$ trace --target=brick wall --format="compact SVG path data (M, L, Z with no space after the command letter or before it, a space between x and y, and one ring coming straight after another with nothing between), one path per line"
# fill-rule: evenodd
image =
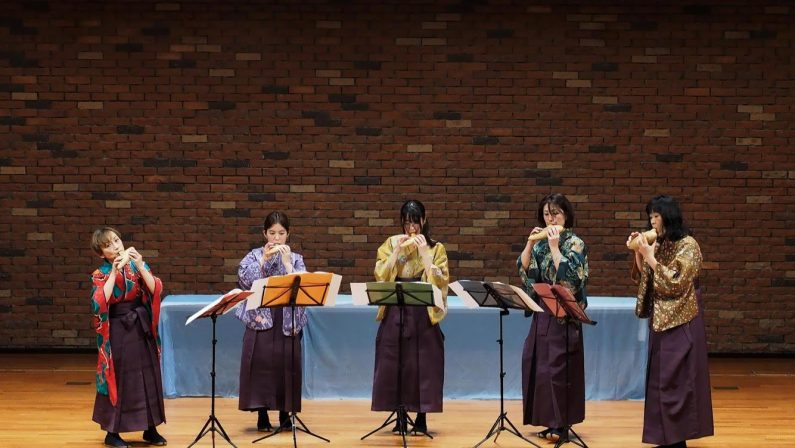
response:
M577 231L590 246L590 295L633 296L624 241L629 231L644 227L644 203L656 192L678 196L706 256L703 276L711 352L795 353L792 304L795 287L795 171L793 7L770 1L738 2L579 2L340 2L309 1L269 2L5 1L0 31L0 347L90 347L88 276L98 263L87 244L93 227L108 224L121 228L126 242L140 248L169 293L220 293L233 287L238 259L259 242L263 217L273 209L286 210L293 221L292 242L312 270L331 270L344 275L344 283L371 279L375 252L385 236L397 232L397 209L407 197L425 201L434 235L448 246L453 279L482 278L516 282L514 262L533 223L537 201L550 191L567 193L577 209Z

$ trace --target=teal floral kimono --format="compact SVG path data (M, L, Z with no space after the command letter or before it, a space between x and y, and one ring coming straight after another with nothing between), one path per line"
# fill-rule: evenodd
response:
M530 262L527 270L522 269L521 256L517 260L517 265L522 283L527 293L535 298L535 293L532 287L533 283L540 282L551 284L560 284L571 291L581 308L585 309L587 305L587 296L585 290L589 275L589 270L587 249L584 242L569 229L565 229L561 234L559 245L562 256L558 267L556 270L552 257L551 251L547 240L542 240L535 244L532 250Z
M581 325L556 318L549 308L542 303L545 313L535 313L524 345L522 359L523 424L556 428L572 425L584 421L585 413L584 349ZM586 285L589 275L587 249L584 242L569 229L561 233L559 244L561 255L559 266L555 268L548 240L540 241L534 245L527 270L523 269L520 256L517 262L518 270L525 289L535 300L540 301L532 288L534 283L558 284L567 288L574 296L579 306L584 309L587 305Z

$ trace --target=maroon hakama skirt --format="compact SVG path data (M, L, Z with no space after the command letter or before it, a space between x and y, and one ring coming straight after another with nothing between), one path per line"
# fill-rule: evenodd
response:
M651 326L652 318L649 319L649 353L647 370L643 433L642 442L658 445L670 444L713 435L714 431L706 338L700 293L697 293L699 312L694 319L687 323L662 332L654 332Z
M583 422L585 415L585 394L583 341L581 325L573 323L561 324L543 303L544 313L535 313L523 350L522 360L523 424L553 428L563 427ZM568 368L567 363L566 334L568 330ZM567 375L570 385L567 390Z
M402 404L408 412L442 412L443 402L444 360L444 337L439 326L431 324L427 308L419 306L403 307L403 325L402 344L399 348L400 332L400 309L395 306L389 306L379 326L376 339L375 362L371 411L394 411ZM402 368L400 394L398 394L399 350L402 354Z
M93 421L97 422L104 431L116 433L145 430L166 421L165 416L160 365L156 344L151 332L151 320L148 313L140 302L122 302L109 307L110 341L117 384L117 405L113 407L108 396L97 392L93 412Z
M302 346L301 342L302 332L296 337L285 336L283 332L283 307L271 308L273 319L273 327L267 330L254 330L246 328L243 340L240 374L239 409L249 411L269 409L291 412L301 412L302 364Z

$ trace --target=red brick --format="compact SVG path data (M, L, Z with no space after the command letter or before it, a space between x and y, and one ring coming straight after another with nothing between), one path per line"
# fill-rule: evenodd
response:
M85 306L86 276L96 266L85 243L94 225L111 224L134 236L135 244L158 257L148 257L170 293L222 292L235 277L235 263L260 236L255 230L272 208L289 212L300 249L313 269L331 269L329 259L354 258L354 267L334 268L347 282L370 280L375 249L393 231L398 207L407 197L418 197L428 205L434 235L454 249L478 254L476 259L451 262L452 277L518 279L510 267L517 254L505 250L520 242L535 217L535 204L546 192L562 191L575 200L578 229L592 253L591 295L634 295L624 263L603 260L604 254L618 252L629 229L645 227L644 204L655 193L679 195L706 258L703 274L710 350L720 352L793 352L795 344L787 329L793 314L777 313L776 298L793 294L795 244L788 211L795 203L792 117L795 106L785 91L792 87L787 50L794 42L781 9L743 2L743 14L711 15L710 28L692 26L693 18L678 5L661 5L659 29L674 38L659 44L638 38L636 10L584 0L548 8L506 3L500 11L515 21L498 24L488 17L461 27L466 15L430 12L418 4L399 3L403 16L372 9L353 11L341 22L334 1L317 7L321 12L307 28L281 28L277 34L244 14L232 17L223 3L211 3L187 16L178 3L132 4L112 6L107 20L82 28L89 34L70 40L60 35L70 23L88 23L79 11L97 9L98 1L81 0L82 9L50 1L48 13L26 8L21 0L4 3L5 13L48 28L48 37L0 35L1 40L40 69L4 64L0 83L16 90L0 93L0 179L4 217L0 229L7 247L25 251L14 257L0 257L0 292L8 290L16 321L27 323L25 336L0 331L0 347L92 346ZM155 22L171 29L202 28L202 37L164 39L141 33ZM510 27L514 35L459 47L473 35ZM293 13L265 5L262 11L274 23L291 23ZM24 321L27 314L59 310L61 320ZM750 32L760 22L776 39L757 41ZM116 52L114 44L141 42L141 53ZM26 297L54 298L54 305L24 305ZM143 134L118 134L118 126L143 125ZM746 46L770 43L778 51L748 52ZM373 37L372 29L404 29L389 37ZM252 40L278 51L262 58ZM185 185L182 191L158 191L159 184ZM615 152L590 153L593 146L615 146ZM783 343L758 342L768 335L782 335ZM531 32L548 23L542 42ZM223 217L224 211L247 210L247 215ZM349 102L332 101L329 95L350 96ZM235 107L210 110L210 101ZM380 69L364 69L360 62L380 64ZM537 54L530 62L515 56Z

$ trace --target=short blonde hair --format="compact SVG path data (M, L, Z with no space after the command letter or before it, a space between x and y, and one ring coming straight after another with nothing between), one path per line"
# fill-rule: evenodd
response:
M91 240L91 247L97 254L102 255L102 249L106 247L110 242L112 238L112 235L115 235L121 239L121 235L119 231L112 227L107 226L96 229L93 233Z

